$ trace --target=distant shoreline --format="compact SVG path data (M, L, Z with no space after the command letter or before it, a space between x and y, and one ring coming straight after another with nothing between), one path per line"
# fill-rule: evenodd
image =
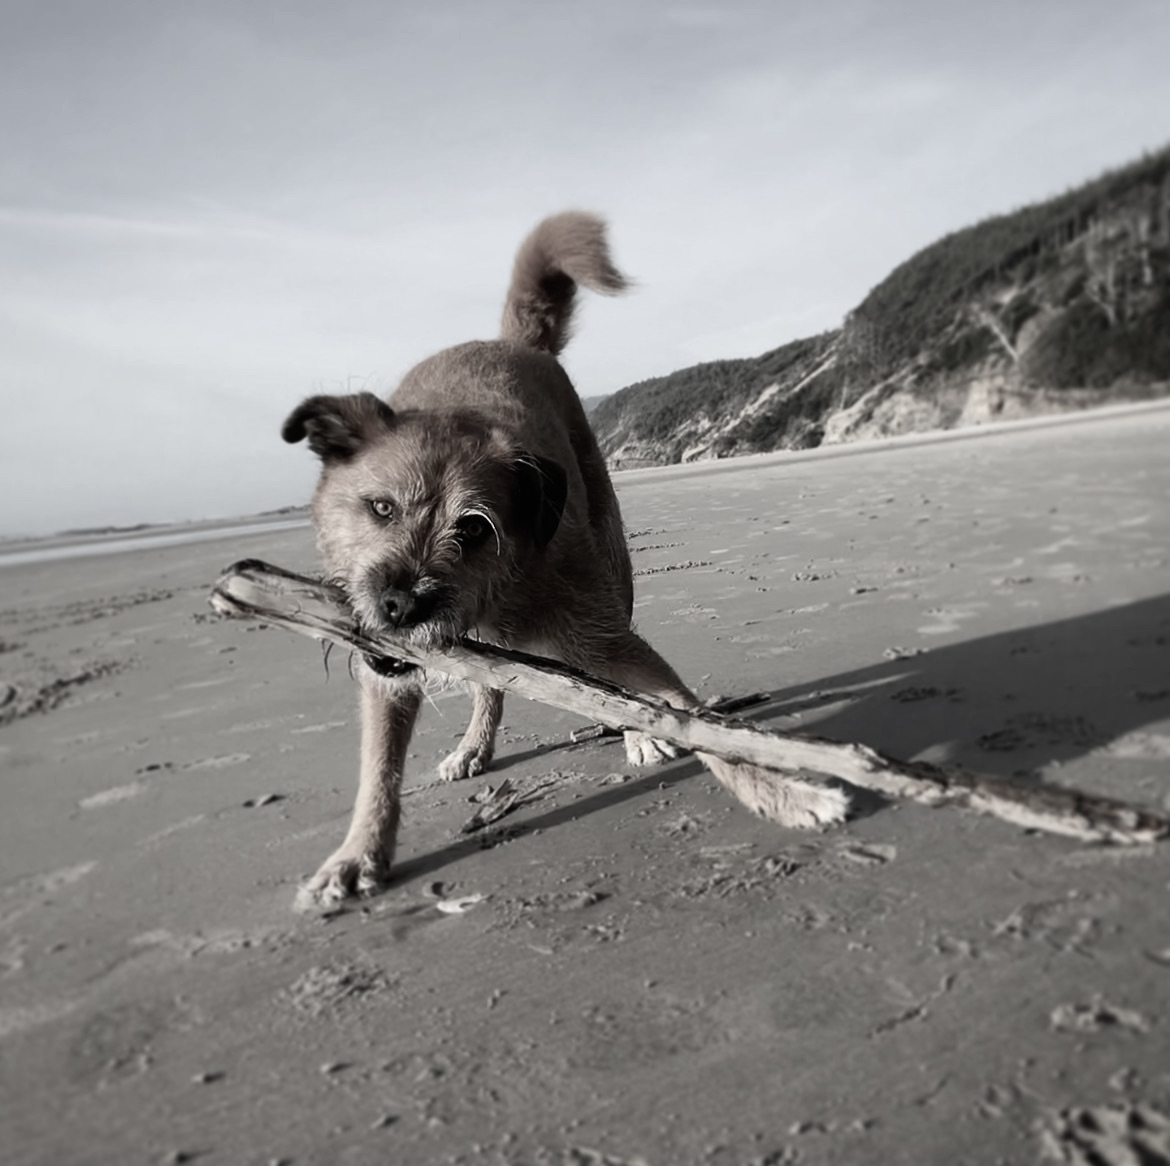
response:
M942 430L927 430L878 439L826 445L800 450L788 450L613 471L614 482L620 490L623 481L642 482L654 477L671 478L748 469L780 462L804 462L877 453L884 450L982 439L1042 428L1095 423L1142 413L1170 411L1170 398L1150 400ZM161 524L140 524L61 532L41 537L14 537L0 540L0 571L5 567L209 541L251 534L264 534L310 526L308 505L267 511L260 514Z
M163 524L142 524L129 527L113 527L73 532L63 532L38 538L14 538L0 542L0 568L149 549L204 542L253 534L257 535L308 527L310 522L308 507L294 507L254 515Z

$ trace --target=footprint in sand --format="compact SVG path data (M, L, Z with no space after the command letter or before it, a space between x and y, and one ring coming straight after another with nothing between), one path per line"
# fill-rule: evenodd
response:
M281 1001L296 1011L315 1017L327 1012L335 1012L347 1005L377 996L396 986L396 982L379 967L365 961L358 963L339 961L335 964L310 967L280 994Z
M1092 1163L1098 1166L1132 1166L1170 1162L1170 1118L1151 1106L1122 1102L1103 1106L1065 1109L1048 1115L1041 1133L1042 1148L1046 1159L1064 1163Z
M1088 1004L1061 1004L1054 1009L1050 1017L1050 1023L1053 1030L1077 1033L1092 1033L1107 1030L1125 1029L1135 1033L1144 1034L1150 1032L1150 1023L1143 1015L1133 1010L1112 1005L1095 996Z
M975 742L981 750L993 752L1008 752L1063 745L1071 745L1078 748L1089 748L1100 741L1100 733L1090 721L1079 715L1055 715L1036 711L1023 713L1008 719L1004 726L997 730L983 734Z

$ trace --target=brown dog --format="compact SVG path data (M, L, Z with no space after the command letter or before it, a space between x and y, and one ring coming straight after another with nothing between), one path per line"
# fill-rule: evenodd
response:
M282 429L286 442L307 441L324 463L312 506L318 544L329 577L343 586L361 623L371 630L393 630L426 647L449 643L465 635L548 656L686 708L699 703L664 660L631 629L632 575L617 499L579 399L556 357L567 342L577 284L611 295L627 287L609 256L601 219L569 211L543 221L520 246L497 340L467 343L441 352L411 369L387 404L371 394L311 397L294 410ZM325 904L374 889L387 879L394 853L404 758L427 677L409 664L358 661L362 723L360 783L352 821L344 842L303 889L302 901ZM751 809L785 825L810 827L843 819L848 801L840 791L700 754L713 774ZM454 780L480 773L491 761L503 694L474 685L474 712L463 740L438 768L442 779ZM673 747L636 732L626 732L627 757L635 765L652 764L676 755Z

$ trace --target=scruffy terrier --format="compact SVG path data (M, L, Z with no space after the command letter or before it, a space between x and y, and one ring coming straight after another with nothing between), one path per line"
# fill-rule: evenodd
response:
M565 212L542 221L518 249L498 340L469 342L440 352L411 369L387 403L370 393L310 397L291 413L282 430L286 442L305 440L323 464L312 507L318 543L327 574L344 588L360 623L371 632L392 631L423 647L446 645L468 635L511 648L541 654L687 709L699 703L666 662L631 628L632 574L617 498L580 401L557 357L568 341L577 284L608 295L623 292L628 282L611 262L602 220L582 212ZM357 662L362 722L360 784L346 840L302 889L301 903L327 904L374 890L387 880L394 855L404 758L428 677L412 664L363 658ZM783 825L810 827L842 820L849 804L842 791L700 753L714 776L752 810ZM490 763L504 698L498 690L473 685L474 713L461 743L438 767L445 781L475 776ZM671 745L631 730L624 735L628 760L635 765L655 764L678 754Z

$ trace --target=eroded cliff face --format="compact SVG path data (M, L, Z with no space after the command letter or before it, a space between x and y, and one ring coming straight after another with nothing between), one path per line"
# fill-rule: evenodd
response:
M632 387L601 403L592 417L603 449L613 467L672 463L966 426L1170 393L1170 151L1165 151L1067 195L946 237L897 269L850 314L842 328L747 360L714 362Z

